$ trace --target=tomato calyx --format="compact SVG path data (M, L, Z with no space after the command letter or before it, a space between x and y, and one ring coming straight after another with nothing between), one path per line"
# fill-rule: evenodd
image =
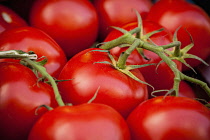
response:
M133 74L129 71L131 70L147 66L152 65L156 65L152 63L152 64L136 65L126 65L126 61L128 57L131 53L136 47L136 44L138 44L138 42L134 42L126 51L122 53L120 57L119 57L117 61L115 59L110 53L109 50L93 50L91 51L96 51L107 52L108 54L109 59L110 57L111 62L106 61L100 62L94 62L97 63L104 63L109 64L114 68L128 76L133 79L139 82L147 85L154 89L154 87L146 82L143 81L138 78Z
M177 60L184 64L185 66L189 67L192 71L196 73L196 72L193 67L190 66L185 60L185 59L190 58L192 58L200 61L207 66L209 65L204 61L204 60L199 57L195 55L191 54L188 53L190 49L194 46L194 42L192 36L186 31L189 35L191 42L190 44L186 46L181 49L180 46L180 45L174 47L174 49L170 51L171 50L165 50L165 53L169 55L168 56L172 59ZM181 26L178 28L177 29L174 34L173 41L178 41L177 37L177 33Z

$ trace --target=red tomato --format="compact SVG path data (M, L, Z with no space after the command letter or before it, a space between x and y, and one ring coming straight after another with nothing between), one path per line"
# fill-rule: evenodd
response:
M192 37L194 42L194 47L188 52L195 55L205 60L210 54L210 19L206 12L204 10L197 6L193 4L186 2L182 0L176 1L178 0L161 0L158 2L153 6L148 14L148 19L156 22L160 24L165 27L173 33L174 33L176 29L180 26L181 26L181 28L178 32L178 40L181 41L183 47L191 43L190 37L188 33L186 32L190 33ZM201 62L197 60L187 59L186 59L189 64L193 67L194 67L198 66ZM185 66L184 65L183 70L189 70L189 68Z
M37 27L41 29L47 33L62 47L68 58L85 49L90 47L95 41L97 37L98 31L98 19L96 11L93 5L89 1L85 0L36 0L31 10L30 17L30 21L31 25Z
M196 98L196 94L193 90L191 86L186 82L185 81L181 81L180 83L179 90L179 96L183 97Z
M153 4L151 0L94 0L93 2L99 16L99 34L100 40L103 40L108 34L111 30L110 26L117 26L119 27L127 23L132 22L137 20L136 15L134 11L134 9L138 11L141 14L142 18L145 18L146 16Z
M50 85L42 82L39 82L32 70L18 63L8 62L0 62L0 121L0 136L2 140L26 140L30 130L39 117L47 110L40 108L38 111L38 115L35 115L35 110L41 105L46 105L54 107L58 106L55 100L53 91Z
M79 104L88 102L89 100L93 98L95 93L97 93L96 98L92 101L95 103L101 103L106 104L111 106L121 113L125 117L141 102L148 98L147 89L147 85L141 83L129 77L118 70L114 68L109 64L99 63L97 62L105 62L103 61L111 62L111 61L106 52L98 52L103 49L90 48L92 49L87 49L79 53L70 59L67 63L62 70L58 79L62 80L65 79L72 79L64 82L58 82L58 87L63 98L66 103L72 103L76 105ZM131 72L141 80L144 81L142 74L136 69ZM99 51L93 51L97 49Z
M48 73L55 77L57 77L61 70L65 64L67 62L66 57L63 51L57 43L50 37L39 29L31 27L21 27L19 28L12 29L6 31L1 34L0 35L0 51L15 50L22 50L26 52L31 51L35 52L38 56L39 57L45 56L46 57L48 61L45 65L46 69L47 69ZM4 59L0 59L0 62L5 61L11 61L13 60Z
M161 63L158 67L158 68L154 65L149 66L140 68L139 69L144 77L146 82L150 84L154 87L155 90L160 90L171 89L173 86L174 74L171 69L170 69L166 63ZM147 50L143 50L144 55L148 58L150 59L148 60L144 59L135 49L130 56L128 58L127 62L134 65L139 65L155 63L158 64L162 59L156 54L152 52ZM149 38L153 41L152 42L158 45L164 45L168 44L172 42L172 37L170 32L166 29L152 36ZM164 27L154 22L146 20L143 20L143 26L144 34L160 29ZM116 30L113 30L107 37L104 42L110 41L122 35L122 33ZM111 49L111 54L112 54L118 57L128 47L124 48L114 47L116 48ZM131 22L121 27L129 31L137 27L137 22ZM177 61L173 61L177 64L178 69L182 70L181 69L181 63ZM150 93L152 92L152 88L148 88ZM158 93L154 95L157 95L162 93Z
M1 33L5 30L14 28L19 27L27 26L27 24L25 20L23 19L18 15L11 9L5 6L0 4L0 33Z
M28 140L59 140L57 139L64 140L100 140L130 140L129 130L125 121L120 114L110 107L106 105L100 104L84 104L76 106L64 106L56 108L48 112L41 117L36 123L32 129L29 136Z
M139 105L129 116L127 120L128 125L130 129L132 140L189 140L209 140L210 136L210 110L202 104L196 100L184 97L166 96L167 97L160 96L155 98L148 100Z

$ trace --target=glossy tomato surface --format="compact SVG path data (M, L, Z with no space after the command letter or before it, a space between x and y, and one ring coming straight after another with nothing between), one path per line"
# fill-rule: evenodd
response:
M100 104L94 104L84 104L76 106L65 106L56 108L48 112L41 117L34 126L31 131L28 140L59 140L57 139L64 140L103 140L130 140L130 135L129 130L125 121L121 115L117 111L110 107L106 105Z
M92 103L101 103L106 104L111 106L121 113L125 117L141 102L148 98L147 89L147 85L134 80L128 76L116 69L111 66L111 61L109 57L107 52L98 52L103 49L91 48L83 51L79 53L70 59L64 67L60 74L58 79L61 80L69 79L68 81L60 82L58 84L59 89L64 101L67 103L72 103L76 105L82 103L86 103L96 95ZM131 72L138 78L143 81L145 81L141 73L136 69ZM99 62L109 62L107 63L101 63Z
M30 23L31 25L41 29L50 35L63 49L68 58L85 49L90 47L95 41L97 37L98 31L98 17L95 9L93 5L89 1L85 0L37 0L33 5L30 14Z
M129 116L127 120L128 125L130 129L132 140L209 140L210 136L210 110L202 104L196 100L184 97L166 96L167 97L160 96L155 98L148 100L139 105Z
M173 33L177 30L177 28L181 26L181 28L178 32L178 40L182 42L182 48L191 43L190 36L191 35L193 39L194 45L194 47L188 52L197 56L198 56L204 60L210 55L210 19L206 12L202 9L196 5L180 0L160 0L153 6L148 14L148 19L156 22L165 27L170 31ZM202 63L201 62L196 60L190 59L186 59L189 64L193 67L195 67ZM190 69L184 66L183 65L183 70L188 70Z
M151 0L93 0L93 3L96 8L99 18L99 34L100 40L104 40L104 39L112 29L110 26L116 26L120 27L127 23L132 22L137 20L136 15L134 9L138 11L141 14L142 18L145 18L146 16L153 4Z
M9 29L15 28L18 27L28 26L27 22L11 9L10 8L0 4L0 33L1 33L6 30Z
M32 70L20 64L11 62L0 62L0 121L0 136L2 140L27 140L27 137L33 125L42 114L48 110L41 108L37 111L38 115L35 115L35 110L41 105L47 105L56 108L57 104L55 100L53 91L50 85L38 81L38 79L32 71Z
M38 58L42 57L42 56L46 57L47 61L45 65L46 68L48 73L52 75L53 77L57 77L63 67L67 61L66 57L63 51L59 45L48 35L42 31L36 28L32 27L22 27L13 29L5 31L1 34L0 35L0 51L17 50L21 50L27 52L31 51L35 52L38 56ZM10 59L0 59L0 62L5 61L13 61Z
M146 82L147 82L153 86L155 90L168 90L172 88L173 86L174 74L171 69L170 69L166 63L162 62L158 67L156 65L152 65L145 67L139 68L139 69L144 77ZM154 44L159 45L166 45L172 42L172 38L171 34L167 29L160 25L154 22L147 20L143 20L143 28L144 34L163 28L164 30L158 33L151 36L150 38ZM158 64L162 59L156 54L148 50L143 50L144 55L148 58L148 60L143 58L138 52L138 51L134 50L128 58L127 63L134 64L132 65L154 64ZM107 42L115 39L122 35L122 33L116 30L113 30L107 37L104 42ZM115 56L119 57L121 53L127 49L127 47L123 48L116 47L110 50L110 52ZM139 23L135 22L131 22L121 27L122 28L129 31L137 27ZM174 61L177 65L178 69L181 70L182 63L178 62L179 61ZM149 91L150 94L153 90L152 88L148 87ZM155 95L160 95L163 93L159 92L161 93L159 93ZM150 39L146 41L150 42Z

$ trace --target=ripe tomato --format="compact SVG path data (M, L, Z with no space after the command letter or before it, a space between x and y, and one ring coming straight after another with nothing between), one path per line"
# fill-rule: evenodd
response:
M171 89L173 86L174 73L172 71L168 66L166 63L161 63L158 67L154 65L152 65L145 67L139 68L139 69L144 77L146 82L150 84L154 87L155 90ZM149 60L144 59L135 49L130 56L128 58L127 62L134 65L139 65L155 63L158 64L162 59L156 54L152 52L147 50L143 50L144 55L145 55ZM172 42L172 37L170 32L166 29L152 36L149 38L153 41L152 42L158 45L164 45L168 44ZM164 27L154 22L146 20L143 20L143 26L144 34L160 29ZM107 42L117 38L118 37L122 35L122 33L116 30L113 30L107 37L104 42ZM115 56L119 57L122 52L128 47L124 48L115 47L109 51ZM121 27L124 29L129 31L137 27L138 26L137 22L131 22ZM181 63L177 61L173 61L177 64L178 69L182 70L181 69ZM150 93L152 92L152 88L148 88ZM154 95L157 95L162 93L158 93Z
M0 121L0 136L2 140L26 140L29 132L33 125L37 120L46 110L42 108L38 110L38 115L35 115L35 111L37 107L44 104L49 106L56 107L57 103L55 100L53 91L50 85L42 82L39 82L32 70L18 63L10 62L0 62Z
M35 52L38 56L39 57L45 56L46 57L48 61L45 65L46 68L49 74L56 78L65 64L67 62L66 57L63 51L57 43L50 37L47 34L40 30L36 28L30 27L21 27L19 28L12 29L6 31L1 34L0 35L0 51L15 50L21 50L26 52L31 51ZM6 59L0 59L0 62L5 61L13 61L10 59L11 60Z
M151 0L119 0L93 0L93 3L96 8L99 18L99 34L100 40L104 40L104 39L108 34L111 30L110 26L118 26L118 27L122 26L127 23L131 22L136 21L136 15L134 11L134 9L138 11L141 15L144 19L145 18L150 9L153 4Z
M11 9L5 6L0 4L0 33L1 33L6 30L9 29L15 28L18 27L28 26L25 20L23 19Z
M179 96L183 97L196 98L196 94L193 90L191 86L186 82L185 81L181 81L180 83L179 90Z
M205 60L210 54L210 19L206 12L202 9L199 7L195 5L182 0L160 0L153 6L148 14L148 19L156 22L165 27L173 33L174 33L176 29L180 26L181 26L181 28L178 32L178 40L181 41L183 47L191 43L190 37L188 33L186 32L190 33L192 37L194 42L194 47L188 52L195 55ZM186 58L187 63L188 63L193 67L194 67L198 66L201 62L197 60L187 59ZM189 70L189 68L185 66L183 66L183 70Z
M210 110L202 104L196 100L184 97L166 96L167 97L160 96L155 98L147 100L138 106L129 116L127 120L128 125L130 129L132 140L172 140L209 140L210 136Z
M98 31L98 17L95 9L93 5L89 1L85 0L37 0L33 4L30 15L30 21L31 25L41 29L47 33L62 47L68 58L85 49L90 47L95 41L97 37Z
M129 130L125 121L121 115L117 111L110 107L106 105L100 104L96 104L90 103L92 104L84 104L76 106L64 106L56 108L48 112L41 117L36 123L32 129L29 136L28 140L56 140L60 139L64 140L122 140L130 140L130 135Z
M98 52L103 49L94 48L90 48L83 51L79 53L70 59L64 67L60 74L58 79L62 80L65 79L71 79L71 80L58 83L58 87L65 103L72 103L76 105L87 102L94 97L94 94L97 94L95 99L91 102L97 103L101 103L106 104L111 106L121 113L125 117L141 102L148 98L147 89L147 85L134 80L128 76L116 69L110 64L104 63L99 63L106 61L112 63L106 52ZM144 81L142 74L136 69L131 72L141 80Z

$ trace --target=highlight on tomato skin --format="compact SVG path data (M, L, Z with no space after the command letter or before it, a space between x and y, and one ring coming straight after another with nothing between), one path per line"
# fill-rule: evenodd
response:
M5 6L0 3L0 33L1 33L6 30L9 29L15 28L17 27L21 27L28 26L27 22L14 11L10 8L6 6Z

